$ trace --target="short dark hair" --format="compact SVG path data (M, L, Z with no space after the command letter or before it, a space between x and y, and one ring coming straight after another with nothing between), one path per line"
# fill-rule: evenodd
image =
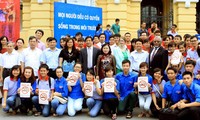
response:
M131 36L131 33L130 32L126 32L124 35L130 34Z
M166 41L167 38L169 38L169 36L164 36L163 39L163 41Z
M95 73L93 69L88 69L86 73L86 76L88 72L89 73L94 76L95 76Z
M176 29L177 27L177 25L176 24L172 24L172 27L173 25Z
M197 36L193 35L192 37L191 35L191 39L196 38L198 40Z
M128 60L126 59L122 61L122 65L128 63L129 63L130 66L131 64L132 63Z
M159 68L155 68L153 71L153 73L160 72L161 72L163 71Z
M189 72L190 71L185 71L184 73L183 71L182 77L184 77L186 75L191 75L189 76L193 77L193 73Z
M46 68L44 69L49 70L49 66L46 64L42 64L39 66L39 70L43 68Z
M121 37L121 35L119 34L115 34L114 37Z
M99 38L99 36L98 35L94 35L93 38L94 40L95 37ZM86 40L86 39L85 38L85 40Z
M118 18L116 18L115 21L116 22L120 21L120 19Z
M143 42L143 45L145 43L149 43L150 42L149 39L145 39Z
M91 39L93 42L93 38L90 36L88 36L85 38L85 42L88 38L92 38Z
M55 70L55 71L59 69L61 69L63 72L63 68L60 66L58 66Z
M136 39L135 42L136 43L137 42L141 42L143 45L143 40L139 38L140 39Z
M100 39L100 36L104 35L105 37L107 36L103 33L102 32L99 36Z
M101 54L105 54L103 52L103 48L106 46L110 47L109 48L108 56L109 55L111 55L111 49L109 44L107 43L106 43L102 45L101 50Z
M181 35L177 35L174 37L179 37L180 39L181 40L182 40L182 36Z
M114 38L114 35L111 35L109 38L109 39Z
M109 23L108 25L105 26L107 27L111 27Z
M55 41L57 42L56 38L52 37L51 38L50 37L48 41L50 41L48 42Z
M168 47L171 47L176 46L176 43L172 41L168 44Z
M140 37L144 32L148 37L148 33L146 31L142 31L140 34Z
M29 43L30 41L30 40L35 39L36 39L37 42L37 40L35 36L30 36L29 39Z
M171 34L166 35L169 37L172 37L172 41L174 38L175 37Z
M188 38L192 37L191 36L190 34L186 34L183 36L184 40L184 41Z
M49 39L52 39L54 37L47 37L46 42L49 42Z
M195 68L196 62L193 60L187 60L185 64L185 66L189 64L193 65Z
M35 35L37 32L41 32L43 37L44 33L44 31L40 29L39 29L35 31Z
M181 41L177 46L179 49L182 44L186 49L186 43L183 41Z
M108 65L107 67L106 65L104 72L105 70L105 73L111 70L114 72L114 68L110 65Z
M170 70L175 71L173 72L177 73L177 70L175 68L171 67L170 66L167 70L167 72Z
M80 32L78 32L74 35L76 36L81 35L82 36L84 35Z
M84 42L84 38L82 37L78 39L78 42Z
M11 68L10 77L10 78L14 78L14 75L12 73L13 70L15 70L19 69L20 71L20 72L17 79L20 78L21 74L21 67L19 65L15 65Z

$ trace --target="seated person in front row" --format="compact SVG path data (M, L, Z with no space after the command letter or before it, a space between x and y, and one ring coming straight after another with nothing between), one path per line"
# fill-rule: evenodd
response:
M166 82L165 86L164 87L164 91L162 95L162 108L166 108L167 106L166 107L166 102L168 102L168 106L169 105L173 108L175 108L175 103L176 103L182 99L183 91L183 85L181 84L179 84L178 80L176 78L177 70L171 67L170 66L167 70L167 75L170 81Z
M187 71L185 72L184 72L182 76L183 76L183 80L184 84L185 84L184 89L183 99L179 101L179 102L175 104L175 108L177 107L182 110L181 111L178 115L179 120L186 120L190 119L195 120L200 120L200 86L197 84L193 82L193 73Z

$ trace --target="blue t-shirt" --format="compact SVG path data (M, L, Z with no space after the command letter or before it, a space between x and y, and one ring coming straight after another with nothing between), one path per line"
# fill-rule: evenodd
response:
M176 82L174 86L173 87L170 81L166 82L165 86L164 87L164 91L162 95L162 98L168 99L167 100L172 102L174 104L181 100L183 95L183 85L180 85L177 79Z
M112 35L112 31L108 30L105 30L104 33L106 37L106 38L105 42L108 43L109 43L110 36Z
M200 42L200 34L196 34L195 36L197 37L199 42Z
M119 72L116 76L116 78L119 82L120 90L119 89L120 96L120 100L124 100L124 98L130 94L130 93L134 91L134 87L133 86L137 79L137 75L132 73L133 72L129 72L129 73L128 75L124 75L124 74L122 71L120 74Z
M105 93L104 91L103 95L103 99L107 99L116 98L118 97L113 93ZM116 86L117 91L121 90L120 89L119 82L120 81L116 80L115 81L117 85ZM103 78L100 82L101 84L101 86L104 81L104 79Z
M68 91L67 82L65 78L63 77L59 78L61 79L56 78L58 79L55 79L55 85L54 83L55 92L61 93L62 97L68 97Z
M200 86L194 83L193 82L190 86L190 87L189 89L186 85L184 88L184 90L183 99L187 100L191 102L200 102Z
M7 90L8 92L7 96L9 97L10 96L18 94L17 93L17 81L15 80L11 80L10 76L9 76L5 78L4 81L3 90Z
M74 99L84 98L84 93L82 92L82 88L80 83L80 79L79 81L78 79L75 86L70 86L72 87L72 91L70 92L69 93L69 98L70 96L73 100ZM86 81L86 77L84 73L81 73L81 76L83 83Z

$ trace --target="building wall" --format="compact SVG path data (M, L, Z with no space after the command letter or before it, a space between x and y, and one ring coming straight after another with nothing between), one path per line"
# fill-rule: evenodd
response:
M118 18L120 19L121 33L123 36L125 32L129 32L133 35L131 36L136 38L137 34L136 32L139 27L140 29L141 9L141 1L143 0L117 0L121 3L117 3L113 2L116 0L96 0L95 3L97 7L101 7L103 10L103 23L104 29L107 24L111 25L115 23L115 19ZM43 29L45 33L44 37L41 40L45 42L47 37L52 36L53 36L54 19L53 12L54 11L53 4L54 1L60 1L58 0L43 0L43 4L38 4L37 0L23 0L22 23L22 29L20 33L20 37L24 38L27 45L28 38L29 36L34 35L36 29ZM189 8L187 8L186 9L184 0L182 0L182 2L176 0L176 1L173 5L173 11L174 15L173 18L173 23L177 24L178 26L178 31L182 36L186 33L194 34L196 33L195 28L195 21L196 21L195 17L196 11L195 6L196 8L196 2L191 2ZM168 5L169 5L167 1L163 0L164 8L164 15L165 13L166 15L169 10ZM164 24L165 28L169 25Z

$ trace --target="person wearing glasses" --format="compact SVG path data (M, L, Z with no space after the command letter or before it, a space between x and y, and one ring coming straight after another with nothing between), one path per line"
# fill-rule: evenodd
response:
M154 40L153 41L154 46L151 48L149 56L149 70L151 75L153 75L153 71L155 68L159 68L163 71L161 72L163 76L163 73L167 66L168 62L168 51L164 49L161 45L162 41L162 38L159 36L155 36Z

